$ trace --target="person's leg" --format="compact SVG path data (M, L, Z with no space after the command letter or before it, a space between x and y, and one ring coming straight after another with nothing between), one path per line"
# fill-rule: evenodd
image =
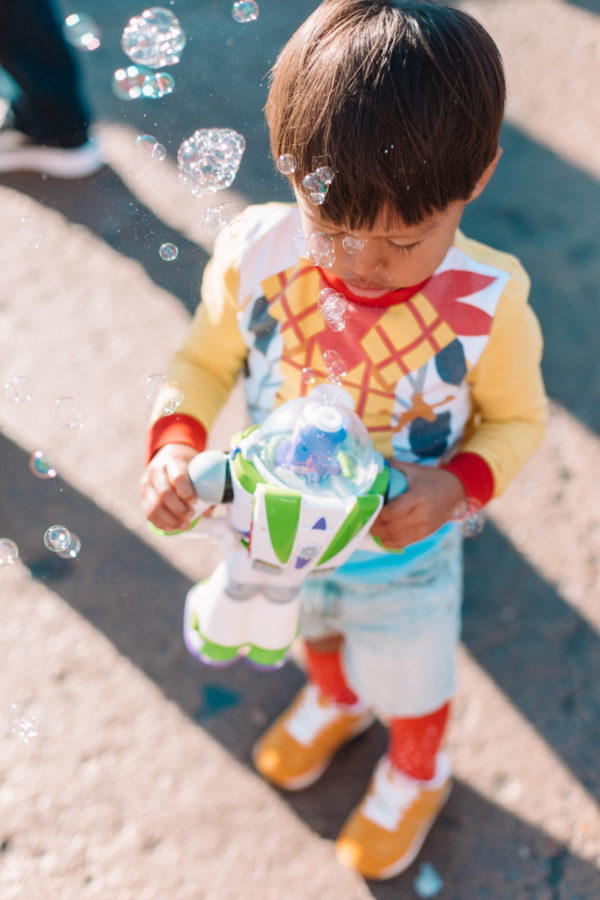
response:
M49 0L18 0L18 2L0 4L0 63L16 82L22 92L12 105L15 127L37 143L66 148L78 147L86 142L90 117L89 111L80 89L78 68L68 45L64 39L58 17Z

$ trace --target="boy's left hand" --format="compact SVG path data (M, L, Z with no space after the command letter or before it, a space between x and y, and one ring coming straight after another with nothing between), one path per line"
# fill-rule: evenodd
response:
M404 473L408 482L407 490L384 505L371 529L371 534L379 539L386 548L400 548L426 537L452 518L456 507L467 498L461 481L452 473L440 468L390 461L391 465Z

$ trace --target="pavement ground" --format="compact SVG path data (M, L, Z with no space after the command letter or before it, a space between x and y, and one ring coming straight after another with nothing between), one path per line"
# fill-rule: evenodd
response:
M0 384L22 375L32 379L31 401L14 404L0 395L0 534L17 542L19 562L0 568L0 720L0 897L4 900L160 900L412 899L420 862L431 862L443 880L442 900L596 900L600 895L600 480L600 356L597 351L600 211L600 4L595 0L473 0L464 4L489 28L504 56L511 88L501 164L485 194L465 214L464 231L521 257L532 278L532 300L546 336L544 371L553 408L542 449L490 511L486 529L466 547L465 619L449 745L456 774L455 788L419 859L408 872L388 883L367 882L336 864L332 842L386 745L380 725L343 750L320 783L290 797L263 783L251 768L250 747L269 721L288 703L304 679L299 655L277 674L259 674L240 664L222 673L202 667L187 655L180 634L183 597L191 583L211 572L218 551L208 543L150 536L139 509L138 490L147 413L141 385L151 373L161 373L186 328L210 245L201 231L202 205L179 186L174 159L178 144L198 127L231 126L244 134L248 145L239 175L227 197L241 204L290 197L269 159L261 110L266 94L265 75L278 49L316 3L262 1L256 23L233 23L228 3L179 1L172 5L189 35L172 94L159 101L120 101L110 92L110 73L127 62L119 47L121 28L141 8L121 0L80 0L76 10L93 15L104 33L100 49L80 57L107 164L96 176L73 183L24 173L0 178ZM79 559L64 561L46 550L41 539L47 526L64 523L82 539ZM246 415L237 389L211 435L211 445L222 447ZM57 426L51 409L60 396L76 399L84 419L81 430ZM169 151L165 162L141 160L134 139L143 132L155 135ZM37 448L49 454L60 474L47 482L32 477L27 461ZM175 262L162 261L157 249L169 240L180 249Z

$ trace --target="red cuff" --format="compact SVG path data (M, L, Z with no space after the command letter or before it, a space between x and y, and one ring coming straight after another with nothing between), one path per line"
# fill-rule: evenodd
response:
M150 461L159 449L167 444L176 443L189 445L201 453L205 448L207 441L206 429L199 421L190 416L182 414L174 414L158 419L150 428L147 434L146 457L146 464Z
M493 474L487 462L478 454L471 452L459 452L447 463L440 467L452 473L462 482L468 499L476 499L484 506L491 498L494 491L494 481Z

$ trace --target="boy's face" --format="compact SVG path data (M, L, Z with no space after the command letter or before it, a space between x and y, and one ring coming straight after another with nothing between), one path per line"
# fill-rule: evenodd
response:
M342 279L350 291L359 296L374 299L394 290L419 284L429 278L442 261L453 242L466 202L454 201L442 212L437 212L417 225L408 226L400 220L391 225L383 219L371 229L350 232L329 223L321 215L318 208L311 204L295 189L296 198L300 209L304 233L310 247L314 242L331 248L333 252L328 258L327 270ZM322 234L329 236L325 238L314 237Z

